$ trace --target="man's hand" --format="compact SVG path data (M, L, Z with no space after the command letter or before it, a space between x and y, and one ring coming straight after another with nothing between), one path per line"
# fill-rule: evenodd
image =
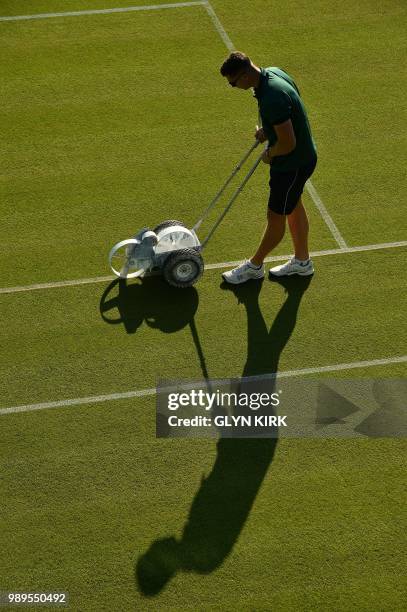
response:
M260 141L260 143L266 142L267 138L263 129L264 128L259 128L259 126L257 124L256 127L255 138Z
M266 148L263 153L262 156L262 161L266 164L271 164L271 159L272 159L269 154L269 148Z

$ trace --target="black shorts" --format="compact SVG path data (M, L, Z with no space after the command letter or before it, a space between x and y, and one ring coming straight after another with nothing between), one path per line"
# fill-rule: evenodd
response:
M285 172L273 171L272 164L270 167L270 194L268 204L269 209L278 214L285 215L291 214L297 204L300 197L303 192L304 187L307 180L313 173L317 163L316 159L310 163L300 167L293 171Z

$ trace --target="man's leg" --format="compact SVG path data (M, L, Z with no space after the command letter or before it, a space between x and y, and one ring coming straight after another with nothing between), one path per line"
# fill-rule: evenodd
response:
M309 258L308 242L309 226L308 219L301 197L292 213L287 216L288 223L295 251L295 258L300 261L307 261Z
M284 215L278 214L269 209L268 208L267 217L267 225L261 242L256 252L250 260L253 265L258 267L262 265L265 258L281 241L284 235L285 231L286 218Z
M248 280L255 279L260 280L264 278L264 271L263 260L272 249L279 244L284 235L285 229L285 216L276 213L268 209L267 218L267 225L261 242L254 256L249 260L240 265L236 268L222 274L224 280L230 283L236 284L244 282Z
M270 269L270 276L285 276L295 274L302 276L308 276L314 273L313 261L309 259L308 240L309 226L306 212L300 197L297 204L292 212L287 215L288 223L295 250L295 256L285 264L275 266Z

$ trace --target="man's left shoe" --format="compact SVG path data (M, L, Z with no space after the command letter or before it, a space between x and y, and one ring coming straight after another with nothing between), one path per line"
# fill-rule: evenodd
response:
M258 280L264 278L264 264L260 268L256 268L248 261L229 271L222 273L222 277L226 282L234 284L240 284L252 279Z

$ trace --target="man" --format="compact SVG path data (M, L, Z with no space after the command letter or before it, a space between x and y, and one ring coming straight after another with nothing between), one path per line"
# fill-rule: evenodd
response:
M277 276L297 274L307 276L314 273L313 264L309 257L308 244L309 223L301 197L306 180L313 174L317 161L317 154L306 112L296 84L288 74L279 68L259 68L242 52L233 52L224 62L220 71L232 87L247 90L254 87L254 96L257 98L262 127L256 127L255 137L261 142L268 141L268 145L263 154L263 162L270 165L270 194L268 203L267 224L263 237L257 250L251 258L236 268L222 274L225 281L236 284L245 282L250 279L262 279L264 275L264 259L280 242L284 236L287 219L294 246L295 254L291 260L270 270L270 274Z

